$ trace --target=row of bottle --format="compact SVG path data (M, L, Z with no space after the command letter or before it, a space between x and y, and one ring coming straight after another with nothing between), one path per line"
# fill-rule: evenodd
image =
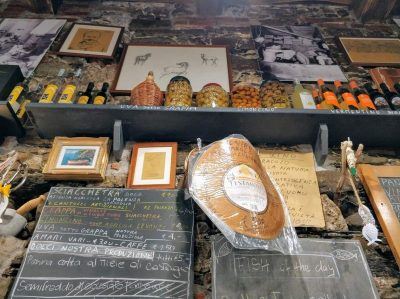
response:
M70 79L64 78L65 70L61 68L56 78L48 83L43 90L43 87L40 83L34 91L29 91L27 84L27 80L16 85L10 94L7 101L8 101L18 117L22 118L25 113L25 108L27 104L31 102L48 103L73 104L73 103L82 104L92 104L101 105L106 103L109 96L108 90L109 84L104 82L100 91L95 92L94 90L95 84L91 81L84 92L78 92L77 88L80 78L81 71L79 68Z
M380 88L382 92L374 88L372 84L368 83L364 85L364 89L358 86L356 81L350 81L349 85L350 89L346 88L339 80L334 82L336 93L326 85L322 80L318 80L318 84L319 88L313 90L312 95L318 109L329 109L352 110L400 110L400 85L398 82L394 87L398 93L391 91L385 83L380 84ZM295 94L293 102L295 108L301 108L301 103L298 99L299 92L295 89ZM300 103L299 106L295 103Z

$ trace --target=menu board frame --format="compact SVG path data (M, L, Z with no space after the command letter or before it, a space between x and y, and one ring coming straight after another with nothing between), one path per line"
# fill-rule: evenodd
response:
M400 222L386 193L380 182L379 178L400 178L400 166L375 166L364 164L358 165L359 174L373 208L377 216L378 220L387 239L397 263L400 268Z

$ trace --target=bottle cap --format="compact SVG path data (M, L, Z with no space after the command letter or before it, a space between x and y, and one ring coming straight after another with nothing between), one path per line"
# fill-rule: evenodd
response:
M358 85L356 81L355 80L351 80L349 84L349 86L353 89L359 88L358 87Z
M107 91L107 90L109 86L110 85L106 82L104 82L102 86L102 90L103 92Z
M88 89L93 89L95 85L94 86L94 82L89 82L87 88Z
M190 86L190 82L186 77L182 76L174 76L174 77L170 79L170 82L182 81L186 81Z
M296 85L301 84L300 80L296 78L295 80L294 78L294 84Z
M317 80L318 86L321 86L325 84L325 83L322 79L318 79L320 80Z
M213 83L209 83L205 85L204 86L204 87L211 86L216 86L221 87L221 85L217 83L215 83L211 82Z
M319 97L319 91L317 89L313 89L312 92L313 99L314 98Z
M335 87L338 88L342 86L342 85L341 81L337 80L335 80L334 83Z

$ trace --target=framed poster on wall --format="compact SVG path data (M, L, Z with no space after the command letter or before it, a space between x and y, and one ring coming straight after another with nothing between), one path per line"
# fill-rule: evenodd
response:
M194 92L198 92L206 84L211 82L220 84L225 90L229 92L232 86L231 77L231 69L228 50L226 46L159 45L126 45L121 60L117 74L110 91L114 94L130 94L131 90L145 78L149 71L153 71L156 84L159 86L162 91L165 91L171 78L175 76L183 76L189 79Z

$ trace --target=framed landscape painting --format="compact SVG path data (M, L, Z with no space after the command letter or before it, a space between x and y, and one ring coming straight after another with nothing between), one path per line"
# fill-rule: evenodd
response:
M183 76L190 80L193 92L198 92L206 84L211 82L220 84L228 93L231 89L231 70L227 46L221 46L153 45L126 45L123 53L118 71L111 90L112 94L121 94L125 95L130 94L131 90L145 79L149 71L153 71L156 84L159 86L162 91L165 91L171 78L175 76Z
M105 137L96 138L82 137L69 138L65 137L55 137L52 148L47 162L43 170L43 173L47 179L60 180L100 180L104 179L106 169L109 157L108 153L109 143L109 139Z
M60 49L58 55L88 57L99 58L112 59L120 41L123 33L123 27L99 25L95 25L74 23L72 28Z
M339 43L345 52L350 63L359 66L400 66L400 39L392 38L369 38L343 37L339 37Z

